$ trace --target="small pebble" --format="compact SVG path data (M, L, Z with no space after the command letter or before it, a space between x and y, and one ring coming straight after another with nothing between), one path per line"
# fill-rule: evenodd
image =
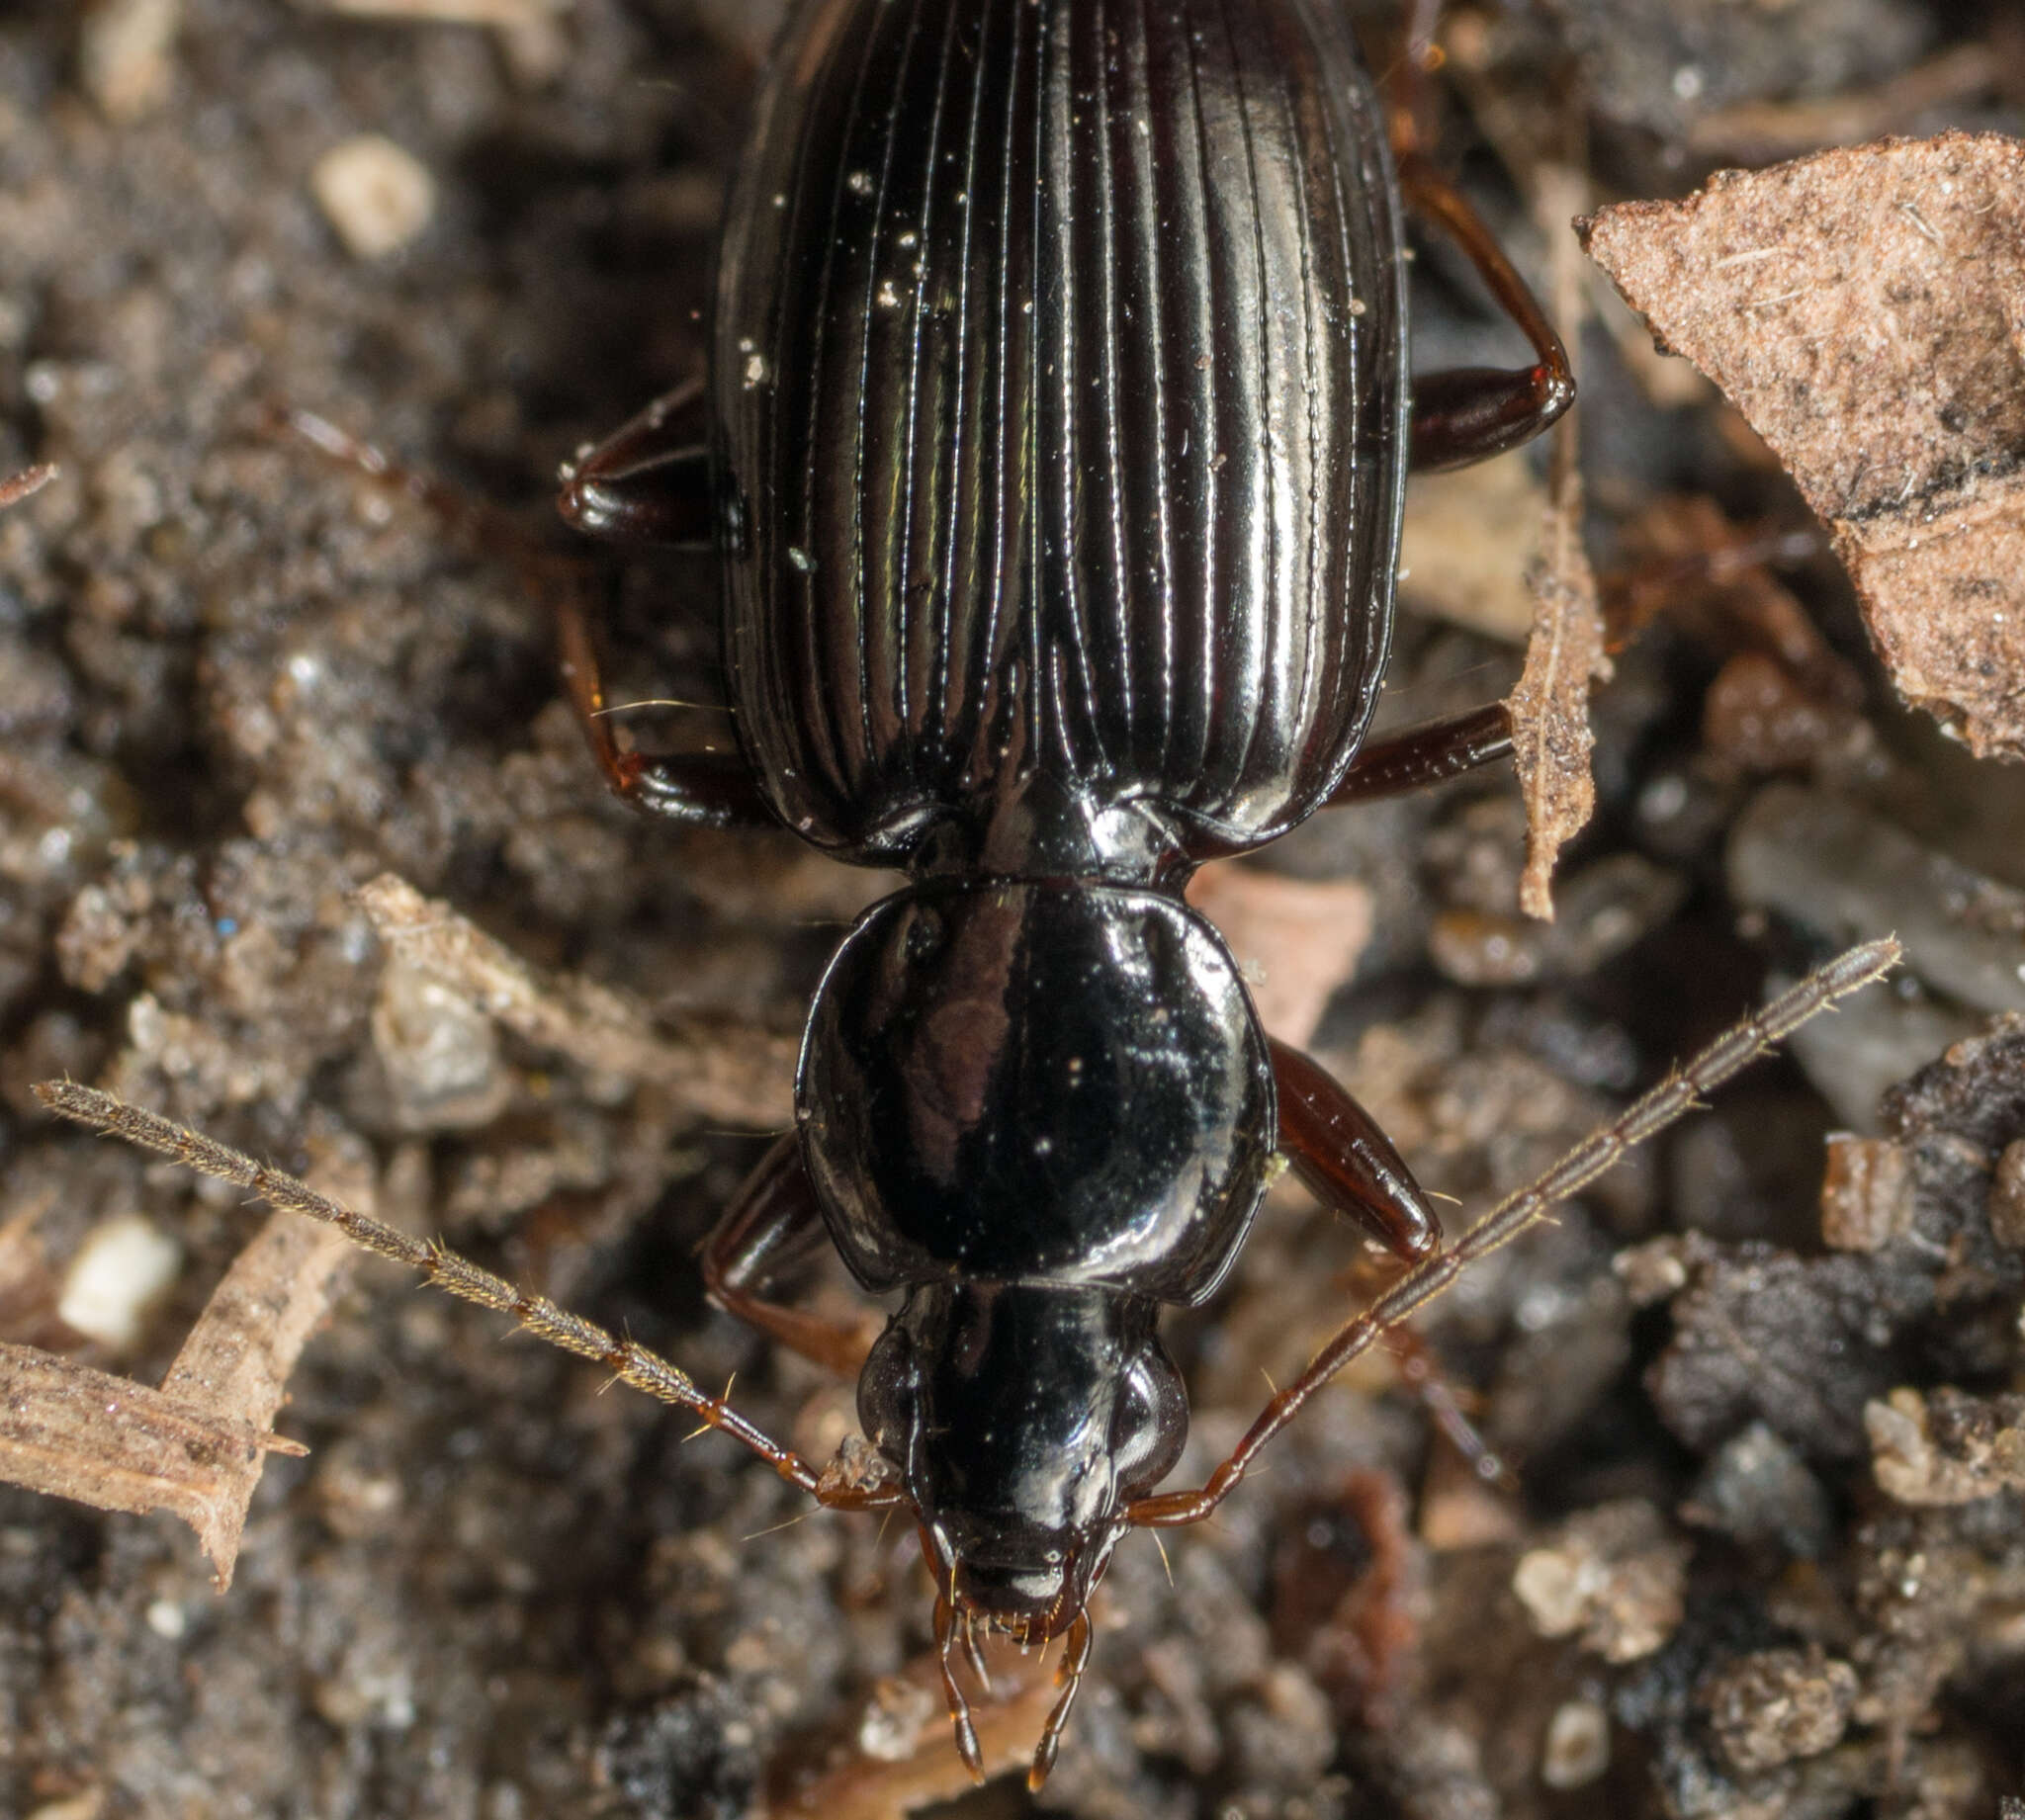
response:
M56 1309L61 1320L77 1332L117 1351L131 1347L139 1337L146 1312L175 1282L182 1260L181 1247L138 1214L129 1213L101 1222L85 1239L67 1272Z
M140 118L167 99L173 74L171 54L181 20L181 0L102 0L86 12L79 35L78 77L89 96L112 121L124 123Z
M1541 1780L1551 1789L1564 1790L1588 1785L1604 1774L1610 1763L1610 1720L1604 1709L1593 1700L1570 1700L1557 1708L1548 1724L1541 1764Z
M1910 1230L1912 1214L1910 1159L1906 1149L1894 1143L1839 1133L1829 1136L1820 1199L1823 1241L1834 1250L1871 1253Z
M1858 1691L1858 1678L1848 1662L1827 1658L1816 1644L1805 1651L1772 1648L1742 1656L1713 1671L1697 1690L1697 1701L1708 1712L1711 1726L1732 1767L1745 1774L1755 1774L1833 1749L1845 1733Z
M1671 1636L1684 1614L1685 1574L1691 1547L1671 1534L1658 1511L1641 1500L1623 1500L1580 1513L1561 1525L1553 1542L1526 1553L1518 1562L1511 1585L1539 1634L1549 1638L1579 1634L1582 1645L1613 1663L1627 1663L1654 1653Z
M1862 1416L1873 1455L1873 1473L1880 1488L1898 1503L1915 1507L1942 1507L1972 1503L2008 1489L2025 1489L2025 1397L2011 1395L1981 1399L1945 1385L1925 1394L1911 1387L1893 1388L1888 1399L1869 1401Z
M2010 1249L2025 1250L2025 1138L2009 1143L1999 1157L1989 1191L1987 1211L1992 1234L1997 1243Z
M1820 1559L1831 1546L1834 1517L1827 1493L1799 1453L1763 1421L1754 1422L1722 1445L1704 1470L1680 1514L1685 1521L1717 1530L1748 1547L1774 1546L1802 1559Z
M333 147L318 160L310 179L317 202L349 251L358 259L380 259L414 241L428 225L435 209L435 183L426 168L406 150L379 134L362 134Z
M372 1015L371 1033L401 1129L412 1131L464 1129L487 1123L501 1111L511 1092L511 1079L501 1064L496 1027L488 1016L424 970L397 959L387 965Z

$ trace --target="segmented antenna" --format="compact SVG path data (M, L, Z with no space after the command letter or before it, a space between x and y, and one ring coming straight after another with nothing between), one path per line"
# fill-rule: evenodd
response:
M832 1483L798 1455L776 1443L720 1398L707 1395L682 1369L630 1340L621 1341L598 1325L523 1290L435 1241L418 1240L319 1192L299 1179L196 1131L93 1088L65 1082L45 1082L33 1088L44 1106L66 1118L173 1159L199 1172L245 1188L279 1211L298 1213L333 1226L363 1249L418 1271L436 1288L484 1308L512 1316L523 1330L566 1351L600 1364L622 1381L664 1403L691 1411L707 1425L737 1439L775 1468L781 1476L827 1505L858 1508L898 1501L897 1493L877 1487L850 1487Z
M1339 1370L1449 1286L1462 1270L1506 1245L1557 1204L1603 1174L1628 1153L1696 1107L1699 1099L1835 1001L1880 978L1899 961L1901 950L1895 939L1887 938L1850 949L1734 1025L1609 1124L1580 1143L1532 1183L1500 1202L1457 1242L1415 1267L1335 1335L1316 1354L1299 1380L1275 1396L1229 1457L1198 1491L1163 1494L1139 1500L1127 1509L1134 1524L1172 1527L1202 1519L1234 1490L1259 1452Z

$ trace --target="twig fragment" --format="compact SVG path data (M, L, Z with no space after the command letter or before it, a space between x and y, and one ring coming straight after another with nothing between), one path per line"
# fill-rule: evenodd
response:
M10 507L30 497L58 477L59 469L53 464L37 464L5 479L0 481L0 509Z
M141 1514L164 1509L191 1525L223 1586L228 1584L250 1492L267 1451L302 1455L303 1446L180 1395L111 1375L33 1347L0 1343L0 1479L104 1510Z
M428 900L398 876L385 873L361 888L356 897L381 939L399 961L434 979L527 1041L621 1080L661 1085L697 1117L748 1129L782 1129L792 1118L791 1088L798 1047L796 1038L742 1030L728 1036L700 1028L673 1039L659 1033L645 1008L617 992L573 975L545 975L447 906Z

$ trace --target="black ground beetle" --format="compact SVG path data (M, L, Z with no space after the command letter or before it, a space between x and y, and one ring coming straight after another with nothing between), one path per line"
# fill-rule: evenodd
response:
M726 571L726 670L742 754L644 761L615 747L582 628L570 641L576 699L616 788L643 808L708 825L776 819L843 861L905 868L911 883L858 921L819 989L801 1058L797 1119L717 1229L704 1263L717 1298L797 1348L858 1372L859 1419L919 1517L944 1640L980 1619L1035 1643L1069 1630L1072 1666L1088 1649L1087 1600L1124 1527L1183 1509L1150 1496L1182 1452L1188 1401L1155 1328L1162 1304L1199 1304L1228 1271L1279 1158L1405 1259L1438 1247L1437 1219L1383 1133L1318 1066L1264 1035L1227 948L1181 895L1197 863L1264 845L1318 810L1450 775L1510 749L1501 708L1365 748L1389 644L1405 474L1507 450L1558 417L1574 394L1560 342L1471 211L1420 158L1404 101L1390 128L1336 0L806 0L790 18L727 207L708 395L652 410L572 467L563 509L583 530L671 541L711 534ZM1531 369L1408 376L1402 201L1422 206L1458 239L1536 348ZM827 1234L864 1288L906 1300L872 1349L763 1296L767 1278Z
M858 1374L858 1414L880 1461L816 1470L669 1365L446 1253L388 1231L217 1145L80 1088L47 1088L51 1103L318 1216L734 1435L826 1505L910 1510L938 1592L935 1629L958 1745L975 1774L981 1755L951 1655L983 1623L1032 1645L1067 1633L1060 1693L1031 1770L1045 1777L1090 1648L1090 1595L1125 1530L1204 1517L1307 1398L1353 1355L1794 1024L1886 964L1882 948L1846 957L1738 1028L1444 1253L1435 1216L1384 1134L1313 1062L1264 1035L1227 948L1181 895L1197 863L1264 845L1317 811L1455 774L1510 750L1501 707L1365 746L1388 649L1405 474L1504 451L1552 422L1573 398L1561 344L1477 218L1419 153L1409 82L1382 108L1334 0L802 0L790 17L727 209L710 388L655 406L567 471L564 514L586 532L716 545L726 576L727 674L741 753L645 760L614 742L581 612L565 608L565 667L600 762L628 801L690 824L784 823L842 861L906 869L910 882L850 930L817 994L801 1058L797 1130L775 1145L709 1241L705 1275L720 1302L808 1355ZM1415 1268L1330 1342L1199 1491L1156 1493L1183 1452L1188 1400L1156 1330L1161 1306L1202 1302L1228 1271L1279 1160ZM1402 206L1426 213L1461 246L1536 349L1530 369L1408 375ZM876 1344L768 1297L771 1282L828 1237L866 1290L905 1294Z

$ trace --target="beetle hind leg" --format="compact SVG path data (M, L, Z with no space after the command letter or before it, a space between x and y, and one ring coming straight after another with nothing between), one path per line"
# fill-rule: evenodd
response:
M1542 432L1567 410L1576 392L1567 352L1543 309L1465 195L1425 154L1425 100L1433 35L1441 0L1417 0L1410 13L1407 49L1387 79L1391 134L1401 191L1410 209L1438 227L1463 252L1499 306L1525 334L1537 357L1529 368L1507 370L1483 368L1449 369L1416 377L1414 384L1409 456L1412 469L1426 471L1466 466L1517 447Z

